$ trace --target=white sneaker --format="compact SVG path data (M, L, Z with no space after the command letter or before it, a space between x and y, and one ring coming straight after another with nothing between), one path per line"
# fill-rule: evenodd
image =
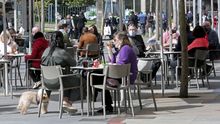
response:
M38 89L42 84L39 80L38 82L34 82L36 83L34 84L33 89Z

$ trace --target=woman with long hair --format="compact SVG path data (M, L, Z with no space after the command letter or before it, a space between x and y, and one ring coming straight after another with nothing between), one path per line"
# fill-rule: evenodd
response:
M64 40L62 32L58 31L54 31L56 32L53 32L51 38L51 42L50 46L46 49L42 56L42 65L47 66L48 62L44 61L46 57L52 58L53 62L55 65L59 65L63 68L65 68L65 71L63 71L63 74L70 74L70 66L75 66L76 64L76 60L63 48L65 48L64 44ZM64 111L66 111L71 114L71 113L75 113L77 110L72 107L73 100L76 98L76 92L74 95L74 91L71 89L69 90L65 90L64 92L64 96L63 103ZM66 86L74 86L79 85L80 81L80 78L72 77L66 77L68 78L63 78L63 85ZM44 82L46 86L52 89L55 88L59 88L59 83L55 81L47 81L49 82ZM50 91L47 91L48 95L49 97L50 95Z

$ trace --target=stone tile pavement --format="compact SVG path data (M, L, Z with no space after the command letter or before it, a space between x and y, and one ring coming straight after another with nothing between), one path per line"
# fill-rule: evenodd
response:
M161 90L155 87L156 99L158 107L158 111L154 111L153 103L151 97L150 90L146 90L142 92L143 110L140 111L138 101L136 95L133 94L135 110L135 117L131 117L130 113L125 114L125 109L122 108L122 114L120 115L115 114L107 115L107 118L105 119L99 114L95 113L95 116L87 117L85 113L84 116L81 116L79 112L71 116L65 113L63 114L63 118L61 119L58 118L58 101L56 92L52 95L49 106L49 113L42 115L39 119L37 116L37 105L33 105L31 106L27 115L20 115L19 111L16 108L19 98L21 93L27 90L23 88L19 88L15 90L13 99L9 96L4 96L2 93L2 89L0 89L0 124L46 124L50 123L57 124L71 124L75 123L82 124L132 124L136 123L143 124L203 124L220 124L220 64L216 64L217 77L213 77L213 73L210 77L210 82L211 88L202 87L199 91L197 88L189 88L189 98L178 98L179 89L167 87L165 91L165 96L161 96ZM80 101L76 101L73 106L80 110ZM95 106L101 107L100 96ZM157 85L161 85L160 84L159 80ZM176 84L170 84L171 86ZM85 108L84 111L85 112L87 108ZM86 104L83 105L86 107ZM194 82L194 80L191 81Z

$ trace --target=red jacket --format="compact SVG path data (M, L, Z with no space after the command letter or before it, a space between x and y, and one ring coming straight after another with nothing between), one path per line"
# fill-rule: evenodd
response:
M27 55L25 56L25 60L32 59L41 59L41 57L44 51L48 46L49 42L44 38L39 38L35 40L34 41L32 45L32 51L31 55ZM32 67L39 68L40 68L40 66L41 62L39 61L33 61L32 63Z
M208 49L209 44L207 39L205 38L196 38L192 43L188 45L187 50L189 51L195 48L207 48Z

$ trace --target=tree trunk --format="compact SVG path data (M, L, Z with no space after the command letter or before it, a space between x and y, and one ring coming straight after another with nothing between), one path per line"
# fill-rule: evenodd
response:
M214 5L213 0L211 0L211 4L210 2L211 6L211 16L212 24L211 22L212 26L212 30L214 27L214 16L213 13L214 15L213 10L214 12L213 7L214 9L213 5L213 3Z
M173 23L176 24L177 24L177 8L176 4L177 6L177 1L175 0L172 1L173 5ZM177 27L178 27L178 26L177 25Z
M36 4L37 14L39 24L38 24L40 27L41 23L41 19L39 6L38 1L36 1L35 4Z
M220 0L218 0L218 20L220 20ZM220 23L218 21L218 30L220 29ZM220 31L218 31L218 35L219 38L220 36Z
M198 6L199 18L199 25L202 25L202 0L198 0L198 4L199 8Z
M180 20L179 18L180 28L181 43L182 47L181 45L182 50L181 57L182 66L181 73L181 79L180 92L179 96L184 98L188 97L188 57L187 48L188 42L187 44L186 28L185 9L184 11L185 7L184 0L180 0L179 3L179 10Z
M193 27L197 26L196 25L196 20L197 22L196 16L196 12L197 14L196 9L196 0L193 0Z
M150 0L150 12L152 12L152 0Z
M161 1L157 0L156 1L156 7L155 8L156 16L155 21L156 19L156 39L158 42L159 38L159 2Z
M41 30L41 32L44 32L44 23L45 25L44 20L44 0L41 0L41 24L40 22L41 26L40 24Z

